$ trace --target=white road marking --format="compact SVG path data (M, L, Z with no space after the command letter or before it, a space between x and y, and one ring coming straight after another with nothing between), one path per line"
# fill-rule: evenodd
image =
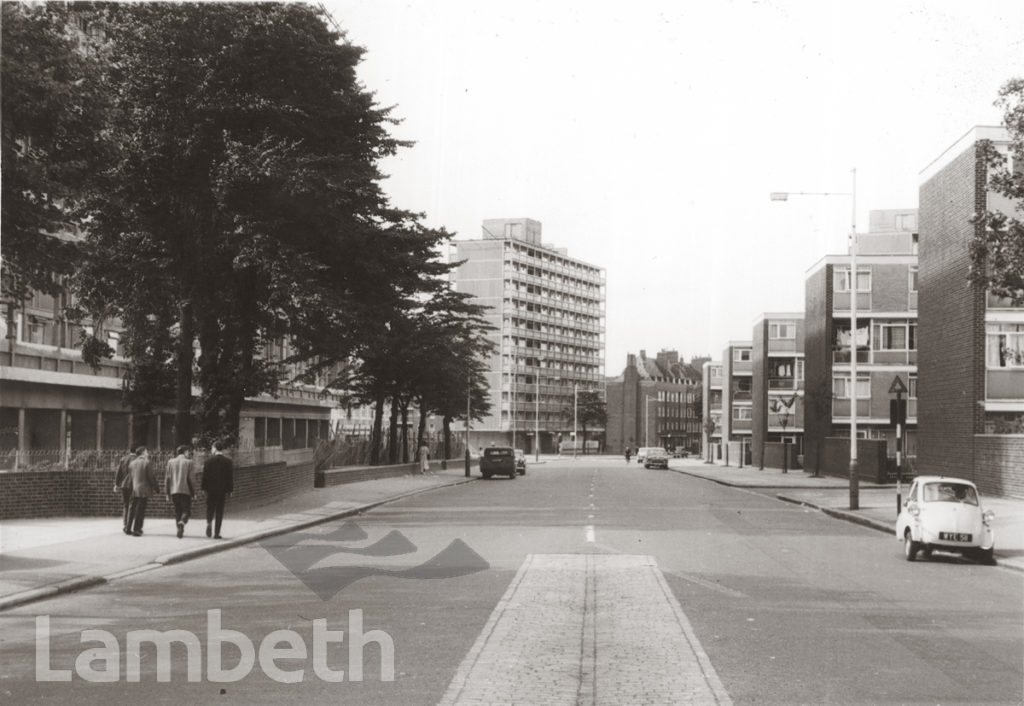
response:
M595 530L593 525L587 525L585 528L585 535L586 541L591 543L595 542Z
M528 555L454 676L440 704L625 704L629 703L700 704L732 704L729 697L687 619L652 557L644 555Z

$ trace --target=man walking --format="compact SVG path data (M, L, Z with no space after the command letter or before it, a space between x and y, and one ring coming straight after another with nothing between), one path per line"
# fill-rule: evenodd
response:
M136 450L136 458L129 464L132 486L132 496L129 520L131 524L131 535L140 537L143 533L143 527L147 505L150 497L158 491L158 484L148 452L147 447L141 446Z
M173 503L177 530L178 539L183 538L184 528L190 517L192 500L194 493L194 483L192 477L193 462L191 448L185 445L179 445L176 450L176 456L168 461L165 479L167 497Z
M226 498L233 492L233 465L231 460L224 454L225 444L219 440L213 443L211 456L204 462L202 481L202 488L206 495L206 517L207 521L206 536L221 539L221 529Z
M122 498L123 510L123 531L126 535L131 533L131 529L129 521L132 490L131 475L129 470L130 462L136 458L135 451L130 451L119 460L115 475L113 490L116 493L120 492Z

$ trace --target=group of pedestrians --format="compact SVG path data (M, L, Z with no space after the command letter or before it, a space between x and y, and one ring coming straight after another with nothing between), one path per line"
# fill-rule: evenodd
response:
M147 447L141 446L120 459L115 476L114 492L120 492L123 505L123 530L126 535L141 536L149 499L159 493L159 484ZM221 531L226 500L233 491L233 462L225 455L226 445L218 440L213 445L210 456L203 464L201 487L205 494L206 504L206 536L221 539ZM192 446L182 445L177 447L174 457L168 461L164 478L165 495L173 505L178 539L183 537L184 529L190 518L192 502L196 494L194 475L195 465Z

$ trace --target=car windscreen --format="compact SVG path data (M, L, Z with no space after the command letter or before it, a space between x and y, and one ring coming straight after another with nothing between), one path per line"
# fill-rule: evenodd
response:
M512 456L512 449L485 449L485 456L491 457L492 456Z
M977 506L979 502L975 488L969 485L949 482L926 483L923 488L922 495L924 502L957 502Z

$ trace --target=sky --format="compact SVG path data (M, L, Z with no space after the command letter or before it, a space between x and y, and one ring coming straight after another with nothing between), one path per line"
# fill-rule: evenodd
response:
M543 241L607 271L605 374L619 375L629 353L677 350L684 359L707 354L718 359L729 341L750 339L755 320L766 312L803 312L805 273L826 255L845 252L854 210L858 232L866 232L869 210L917 207L920 171L975 125L999 125L1002 112L993 104L1004 81L1024 74L1024 3L1019 0L691 1L674 0L588 1L338 0L323 3L351 43L366 48L358 78L401 122L391 134L416 143L383 162L386 190L395 206L424 213L427 226L447 228L458 239L479 239L483 219L528 217L543 223ZM769 200L771 192L856 192L850 196L795 196L783 203Z

